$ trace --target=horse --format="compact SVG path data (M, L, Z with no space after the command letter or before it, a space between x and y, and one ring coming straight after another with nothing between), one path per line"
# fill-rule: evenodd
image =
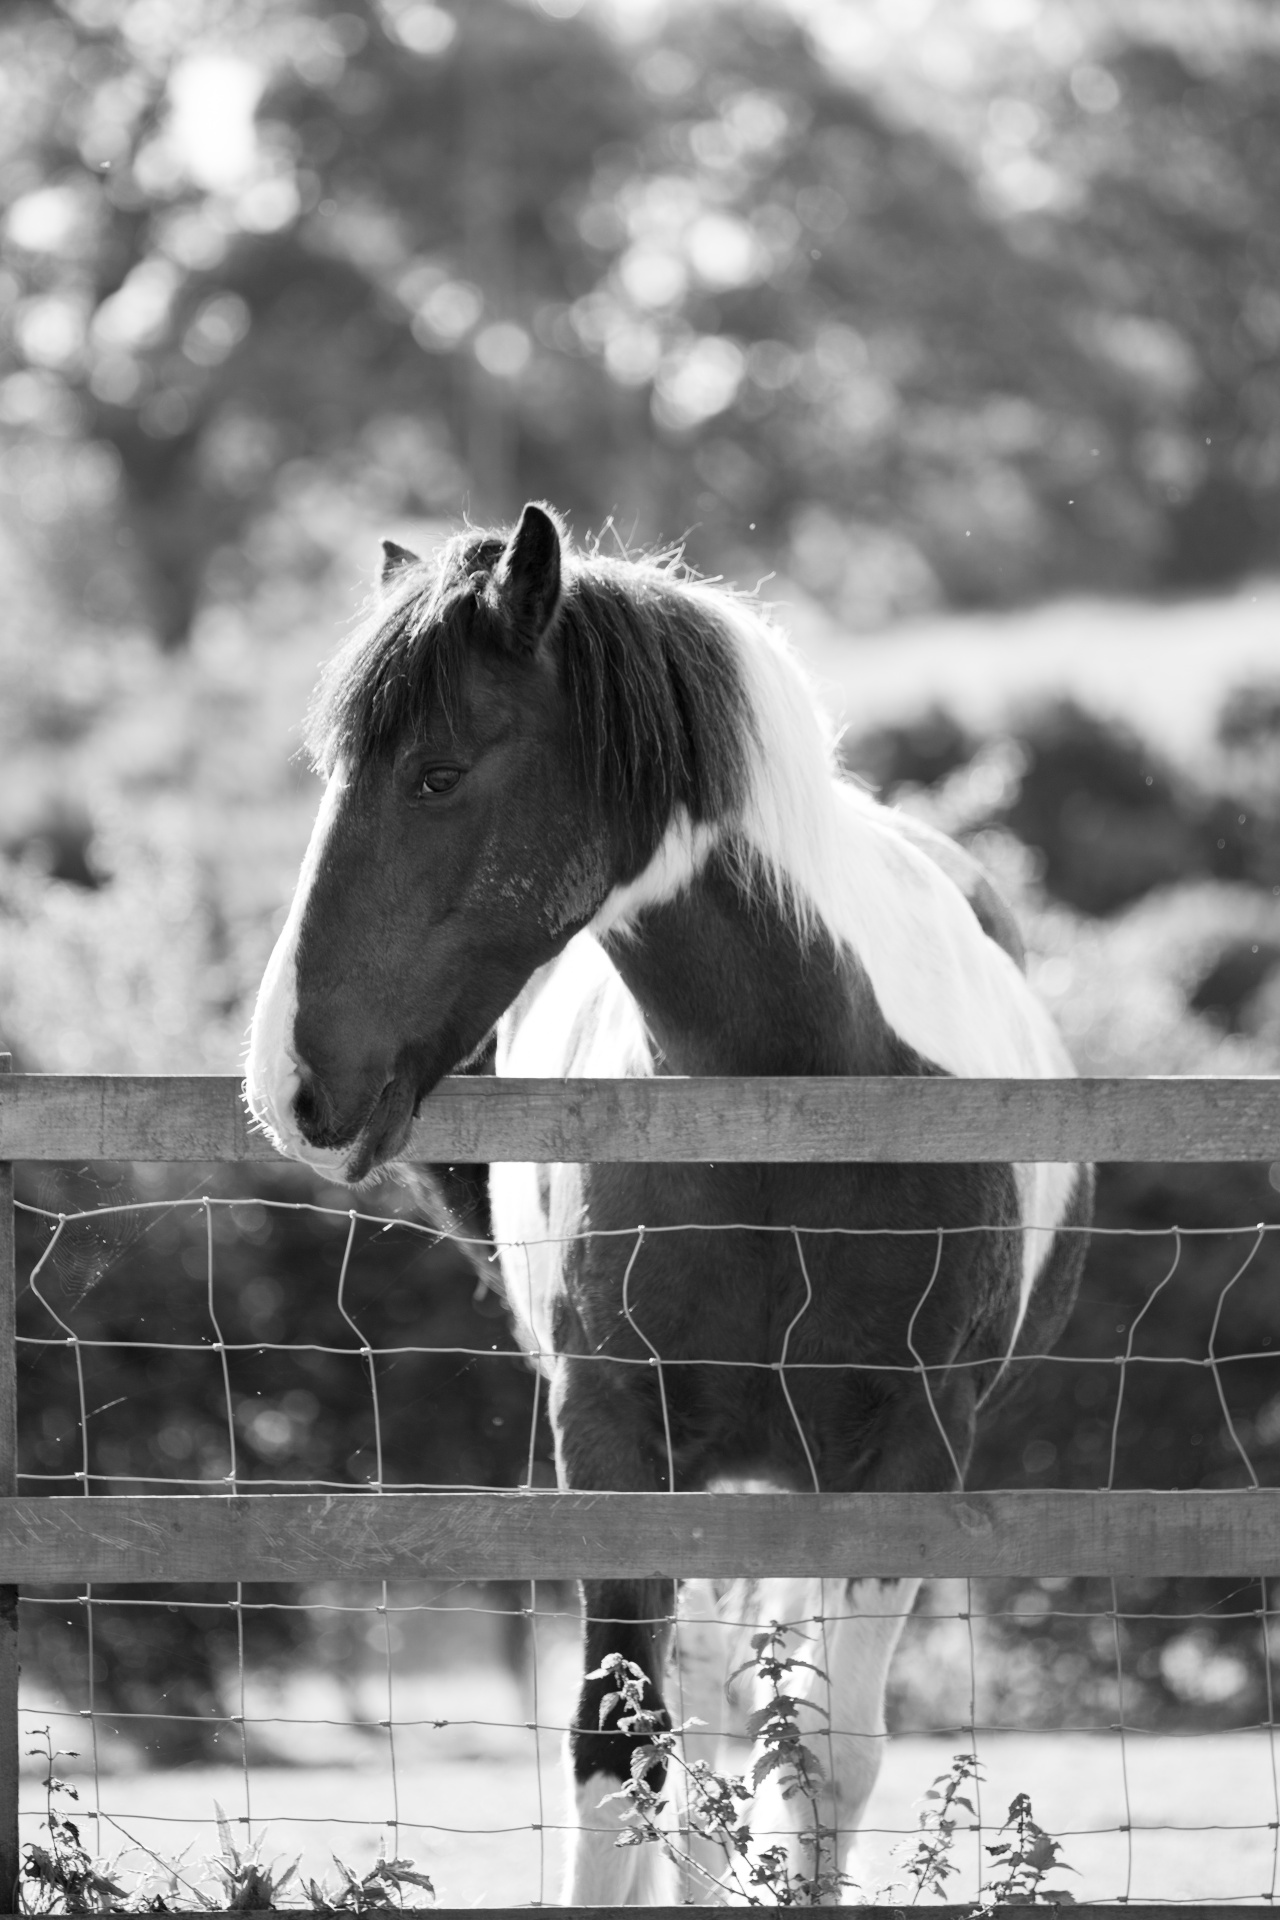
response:
M442 1076L486 1060L503 1076L1063 1076L1073 1071L1053 1024L1028 986L1014 918L968 852L884 806L838 771L833 743L799 663L761 605L672 562L575 550L553 509L530 501L513 531L463 530L430 563L385 542L378 603L323 674L310 717L310 746L326 785L292 905L264 975L251 1027L245 1086L252 1113L282 1150L357 1185L403 1157L416 1111ZM1011 1363L1053 1344L1073 1303L1091 1204L1091 1169L1050 1164L496 1164L489 1173L493 1229L509 1306L523 1345L547 1379L559 1485L581 1490L935 1490L962 1484L978 1417L1011 1378ZM773 1836L799 1886L841 1884L880 1764L888 1667L918 1582L841 1581L834 1614L819 1581L757 1582L699 1596L704 1616L825 1621L820 1647L788 1679L806 1727L821 1731L815 1809L767 1768L751 1810L754 1834ZM658 1897L657 1849L625 1845L632 1754L663 1722L675 1587L659 1577L584 1582L584 1673L568 1741L577 1819L565 1896L569 1904L637 1904ZM722 1718L726 1683L706 1631L692 1626L673 1672L684 1711L712 1728ZM617 1672L639 1673L643 1721L623 1715ZM715 1734L689 1731L690 1751L708 1753Z

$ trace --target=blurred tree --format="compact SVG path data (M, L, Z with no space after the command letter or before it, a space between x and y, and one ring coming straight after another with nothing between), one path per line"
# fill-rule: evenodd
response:
M592 526L613 508L626 538L688 537L693 558L749 578L771 556L855 624L931 602L1007 601L1067 586L1210 585L1262 562L1274 542L1280 427L1276 396L1276 60L1250 7L1204 35L1198 58L1138 8L1085 28L1062 0L1042 0L1040 31L995 34L964 4L937 27L969 47L968 77L921 89L916 46L882 22L880 58L852 68L833 37L840 10L753 0L699 0L624 42L593 13L555 19L533 1L193 0L166 10L110 0L18 0L0 24L11 108L0 141L6 331L0 417L27 444L106 447L160 636L181 640L213 558L219 592L281 557L263 517L329 483L377 513L508 515L526 492L549 494ZM301 523L289 559L314 561Z
M1022 250L976 195L963 156L822 59L812 39L776 7L705 5L682 11L638 73L660 102L634 178L600 168L586 215L595 230L619 234L606 288L629 322L607 330L602 349L623 376L652 378L663 498L683 500L701 528L694 552L749 577L751 533L854 625L945 599L1011 599L1077 573L1082 563L1075 522L1056 505L1072 450L1056 422L1087 412L1092 379L1088 356L1067 323L1069 284L1053 261Z
M1280 970L1280 943L1265 941L1241 939L1226 943L1193 989L1188 1003L1194 1012L1214 1016L1229 1032L1244 1032L1251 1003Z
M1245 881L1269 892L1280 885L1280 786L1254 765L1256 734L1244 732L1237 700L1231 701L1223 723L1226 742L1240 750L1221 787L1208 787L1170 764L1135 732L1066 698L1024 714L1006 729L1008 776L995 797L985 793L964 815L964 832L1000 825L1041 856L1043 884L1051 895L1088 915L1110 914L1158 887L1190 882L1198 876ZM938 789L955 775L962 785L981 747L944 708L934 707L915 721L845 741L844 763L892 800L908 788ZM1269 743L1264 710L1256 731Z
M185 637L209 557L232 546L279 487L305 483L307 460L379 467L384 511L456 511L467 496L478 514L510 514L535 465L542 488L572 507L592 499L596 474L571 431L601 400L564 356L535 349L530 323L538 300L583 278L574 230L547 220L585 156L627 128L629 104L621 64L598 31L506 0L478 0L455 16L439 8L252 7L205 0L169 17L146 9L74 5L17 9L7 28L27 106L9 152L8 254L18 299L11 347L27 364L10 406L108 443L118 460L125 518L137 544L159 634L170 645ZM193 29L236 52L192 50Z
M1280 519L1280 390L1274 364L1280 333L1280 124L1276 111L1280 63L1261 10L1246 7L1227 12L1204 33L1180 38L1110 33L1103 59L1068 80L1067 98L1085 109L1063 120L1065 163L1075 171L1084 196L1078 214L1062 227L1062 253L1081 284L1075 322L1095 342L1101 400L1122 406L1135 427L1128 463L1145 505L1160 518L1154 577L1175 588L1214 588L1272 560Z
M1157 755L1146 752L1140 739L1067 700L1041 712L1018 731L1026 762L1017 792L995 816L1025 843L1038 849L1045 859L1045 886L1056 896L1090 915L1109 912L1156 886L1171 884L1202 869L1201 825L1203 802L1188 780L1175 774Z
M904 786L932 788L972 761L980 743L949 709L935 702L913 717L858 735L846 735L840 742L841 759L846 771L888 796L896 795Z

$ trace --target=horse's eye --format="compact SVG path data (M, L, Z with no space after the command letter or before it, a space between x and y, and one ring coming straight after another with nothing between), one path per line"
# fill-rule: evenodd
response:
M455 767L441 766L427 769L422 777L420 789L423 793L443 794L453 790L462 777L462 770Z

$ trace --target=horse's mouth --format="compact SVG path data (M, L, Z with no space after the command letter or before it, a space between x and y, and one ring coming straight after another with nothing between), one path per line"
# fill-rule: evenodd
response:
M387 1082L355 1139L345 1172L347 1184L359 1186L381 1167L399 1157L409 1138L419 1099L417 1088L413 1078L401 1072L396 1074Z

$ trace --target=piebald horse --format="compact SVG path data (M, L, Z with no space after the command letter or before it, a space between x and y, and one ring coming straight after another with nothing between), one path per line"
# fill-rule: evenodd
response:
M512 1076L839 1075L1066 1076L1072 1069L1050 1020L1027 985L1011 914L964 850L887 809L836 772L832 744L798 664L758 605L673 567L574 552L550 509L530 503L512 534L465 531L429 565L388 542L379 605L323 676L310 741L327 784L290 912L266 971L253 1020L246 1080L251 1110L283 1151L358 1184L403 1154L416 1110L442 1076L476 1061L496 1039L496 1072ZM521 1339L547 1377L560 1485L570 1489L679 1490L759 1483L796 1491L954 1488L971 1455L976 1418L1018 1357L1052 1345L1072 1305L1091 1204L1089 1169L1009 1164L494 1165L489 1193L506 1294ZM756 1836L779 1836L800 1880L845 1867L880 1763L886 1674L915 1581L741 1583L725 1604L760 1621L827 1619L795 1676L822 1769L817 1817L776 1771L761 1782L751 1818ZM653 1712L674 1679L682 1712L713 1727L723 1722L725 1674L694 1627L668 1672L674 1586L661 1578L585 1582L585 1670L569 1744L579 1824L565 1898L578 1905L655 1899L654 1848L618 1847L635 1734L619 1730L599 1668L611 1653L639 1665Z

